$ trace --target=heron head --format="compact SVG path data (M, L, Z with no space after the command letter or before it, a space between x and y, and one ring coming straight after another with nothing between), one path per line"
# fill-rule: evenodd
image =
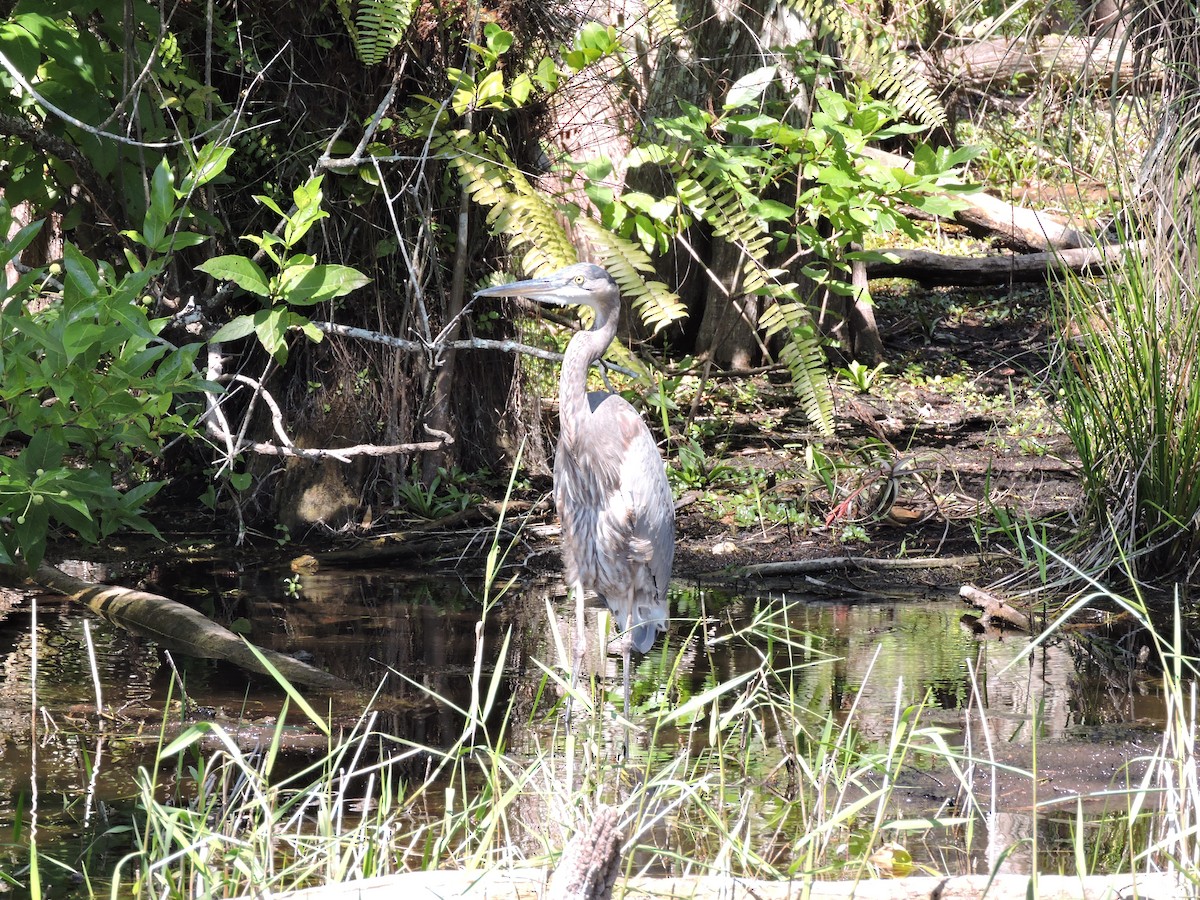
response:
M559 270L551 275L482 289L475 293L475 297L523 297L545 303L564 306L586 305L600 313L614 310L619 305L620 291L616 283L603 267L589 263L578 263Z

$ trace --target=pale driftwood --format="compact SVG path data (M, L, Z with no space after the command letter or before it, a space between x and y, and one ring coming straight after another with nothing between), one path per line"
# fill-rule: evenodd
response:
M939 58L926 61L926 76L934 83L985 89L1009 84L1014 81L1041 81L1050 78L1064 82L1127 86L1137 74L1132 47L1127 43L1092 37L1072 37L1051 34L1032 40L1025 38L999 38L968 43L943 50Z
M567 845L549 881L544 900L610 900L622 866L620 849L625 838L619 828L619 814L615 808L604 806L597 809L589 826L575 835Z
M954 220L970 229L995 238L1006 247L1023 252L1076 249L1090 247L1096 243L1090 236L1045 214L1011 204L985 193L978 192L956 196L968 206L955 214ZM864 156L892 167L912 172L913 164L907 157L873 148L865 148L861 151Z
M1031 633L1033 628L1030 619L1018 610L1007 604L1003 598L970 584L965 584L960 587L960 597L984 612L980 622L984 627L1001 623Z
M801 560L794 560L748 565L738 570L738 574L747 577L772 577L811 574L845 569L876 570L917 570L941 568L972 568L982 566L1001 558L1002 554L974 554L965 556L920 558L916 557L892 558L876 558L856 556L840 556Z
M86 606L105 619L162 643L169 648L195 657L224 659L244 669L262 674L270 674L242 638L193 609L163 596L122 587L91 582L69 575L50 565L41 564L33 580L36 584ZM264 658L292 683L330 692L354 690L346 681L289 656L271 650L259 649Z
M966 876L944 878L927 876L853 881L765 881L716 876L681 878L633 878L618 886L614 896L631 900L674 898L681 900L875 900L1003 900L1021 900L1032 895L1044 900L1118 900L1185 898L1196 896L1185 882L1167 873L1075 877L1048 875L1038 877L1035 886L1028 875ZM536 869L522 869L499 872L465 871L414 872L271 895L278 900L392 900L398 896L410 900L547 900L545 871Z
M1101 274L1129 253L1140 253L1143 245L1139 242L1134 244L988 257L958 257L922 250L885 250L892 260L867 262L868 278L903 278L915 280L927 285L992 285L1019 282L1041 282L1068 271L1086 275Z

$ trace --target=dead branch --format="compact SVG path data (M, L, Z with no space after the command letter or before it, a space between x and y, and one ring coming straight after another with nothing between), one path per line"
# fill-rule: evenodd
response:
M1074 84L1081 82L1110 85L1120 88L1129 85L1139 74L1132 48L1124 42L1101 38L1083 38L1050 34L1033 41L1023 37L975 41L946 49L938 60L927 61L928 76L935 83L984 88L1010 84L1014 81L1043 81L1049 78Z

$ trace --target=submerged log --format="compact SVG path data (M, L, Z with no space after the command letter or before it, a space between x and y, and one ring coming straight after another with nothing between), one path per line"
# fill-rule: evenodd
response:
M171 649L194 657L226 660L248 671L267 675L271 674L244 639L182 603L159 595L112 585L94 583L69 575L50 565L41 564L33 579L36 584L86 606L98 615L123 627L152 639ZM261 648L257 651L291 683L329 692L354 691L354 687L344 680L284 654Z
M1026 615L1008 604L1004 599L995 594L983 590L971 584L965 584L960 587L960 595L964 600L983 611L980 623L983 627L1000 624L1029 633L1033 631L1032 623Z
M1033 880L1030 875L979 875L952 877L929 876L832 882L801 879L790 881L767 881L717 876L666 878L632 878L617 887L616 896L631 900L675 898L679 900L844 900L982 900L1021 900L1032 895L1044 900L1111 900L1116 897L1168 898L1192 896L1180 879L1166 873L1074 876L1045 875ZM410 900L452 900L459 897L474 900L546 900L546 872L535 868L504 871L434 871L406 873L271 895L280 900L390 900L402 896Z
M977 568L1002 557L998 554L981 553L954 557L919 557L881 558L858 556L840 556L798 560L791 560L747 565L736 571L741 576L758 578L802 575L851 569L874 571L918 570L948 568Z

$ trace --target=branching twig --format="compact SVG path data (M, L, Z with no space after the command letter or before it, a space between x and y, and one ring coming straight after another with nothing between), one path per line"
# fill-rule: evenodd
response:
M510 340L496 340L477 337L452 341L434 341L427 345L423 342L399 338L366 329L329 322L313 321L313 325L326 334L334 334L380 344L409 352L423 352L429 349L442 349L446 348L488 350L503 352L519 353L552 362L562 362L563 354ZM605 370L617 372L628 377L638 377L638 373L626 367L602 360L598 364Z

